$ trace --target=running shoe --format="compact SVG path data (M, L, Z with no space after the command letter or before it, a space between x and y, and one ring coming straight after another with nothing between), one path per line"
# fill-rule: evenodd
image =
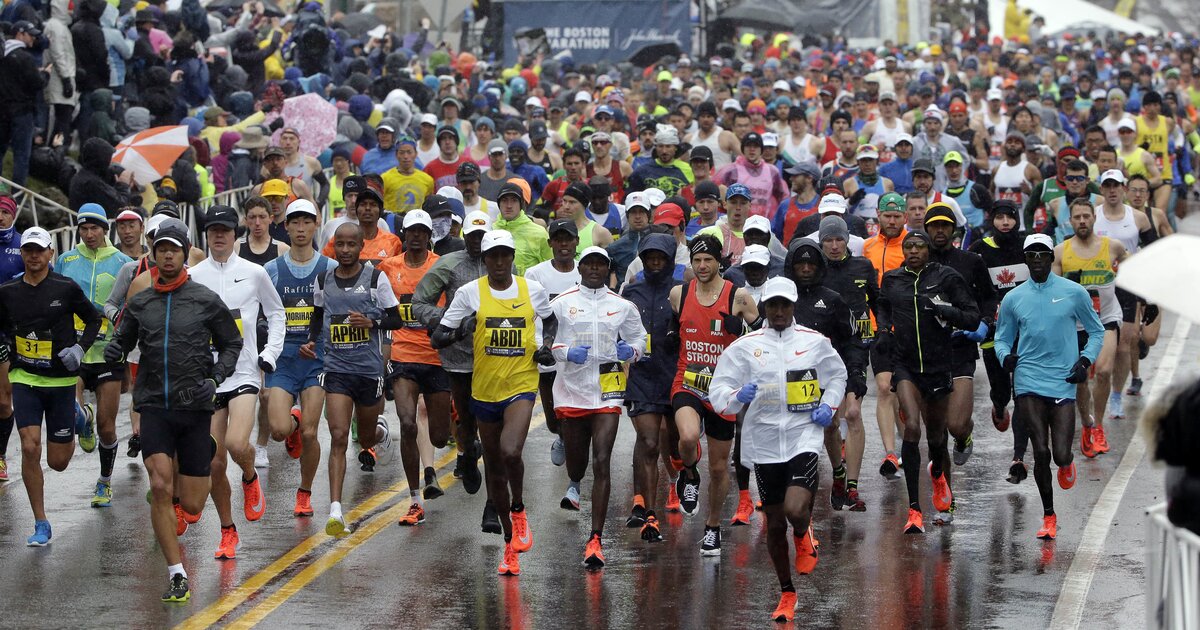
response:
M112 503L112 493L111 484L103 481L98 480L95 486L93 495L91 498L91 506L94 508L111 507Z
M1098 453L1108 453L1110 449L1103 426L1097 424L1093 429L1093 442Z
M605 559L602 550L601 538L599 534L593 533L586 544L585 548L583 564L590 569L595 569L602 568L605 563Z
M901 464L899 459L895 454L889 453L884 459L879 469L880 475L889 480L896 480L901 478L900 469Z
M904 533L909 534L913 534L924 533L925 531L923 524L923 516L920 510L910 507L908 511L908 518L904 529Z
M474 444L474 450L470 453L464 452L463 456L464 460L464 465L462 471L462 481L464 489L468 494L476 494L482 485L483 477L478 465L478 460L479 456L482 451L480 442L477 439Z
M578 488L573 485L569 485L560 502L560 507L565 510L572 511L578 511L580 508L580 494Z
M376 457L378 465L386 466L391 462L394 452L390 430L385 419L381 417L377 423L377 427L381 427L384 433L383 437L372 449Z
M865 512L866 510L865 502L861 498L857 488L853 488L848 491L848 496L847 503L849 511L856 512Z
M556 435L550 450L551 461L554 466L562 466L565 464L566 454L565 445L561 436Z
M499 520L497 512L490 501L485 503L484 511L481 526L481 532L499 535L502 534L502 526Z
M797 602L797 594L793 591L782 592L780 600L776 608L771 614L771 619L778 623L787 623L793 621Z
M704 535L701 541L700 555L707 557L716 557L720 556L721 550L721 536L719 527L711 527L705 526Z
M235 527L231 525L227 527L221 527L221 539L218 549L214 554L215 559L232 559L236 558L236 553L240 546L240 541L238 533Z
M184 517L184 513L179 503L175 503L173 506L176 517L176 535L179 537L185 534L189 526L189 524Z
M1069 490L1074 486L1077 478L1076 473L1076 467L1073 460L1067 467L1059 467L1057 471L1057 477L1060 487L1064 490Z
M1044 516L1042 528L1036 534L1037 538L1044 540L1055 540L1057 533L1057 523L1056 514Z
M666 502L664 506L667 512L677 513L681 511L681 503L674 483L668 483L668 494Z
M749 525L749 523L754 511L754 504L750 497L749 491L739 491L739 501L735 513L730 522L731 526L742 526Z
M52 536L52 529L48 520L37 520L35 523L35 532L27 538L27 546L36 547L42 547L46 546L50 543Z
M8 469L6 459L2 456L0 456L0 481L8 481L9 479Z
M302 489L298 489L296 493L294 511L294 516L299 517L310 517L314 515L314 511L311 502L311 491Z
M527 519L527 514L525 509L518 512L516 511L510 512L513 539L511 543L514 549L519 553L523 553L529 551L533 545L533 535Z
M834 476L830 493L830 502L833 509L839 511L848 503L848 494L846 486L846 478Z
M953 500L949 509L949 510L937 512L933 518L934 525L941 526L948 525L952 523L954 519L954 513L956 509L956 504Z
M128 439L128 445L127 456L131 458L139 457L142 447L140 435L135 433Z
M501 563L499 564L498 571L499 575L516 576L520 574L519 558L519 554L514 548L512 543L506 543Z
M697 473L695 480L690 480L686 479L685 475L681 474L676 485L676 490L680 500L680 508L683 513L690 516L695 514L698 508L700 485L700 479Z
M1120 393L1114 392L1110 394L1108 405L1108 417L1116 419L1126 418L1125 417L1122 404L1122 397Z
M94 408L90 403L83 405L76 402L75 407L75 414L76 432L78 436L78 441L81 448L85 453L91 453L95 450L97 443L97 439L95 431L95 425Z
M171 577L168 590L161 596L161 601L165 602L178 603L187 602L190 598L190 592L188 580L183 574L176 574Z
M414 500L411 504L407 513L401 517L397 523L401 526L413 526L425 523L425 512L422 505Z
M327 535L335 537L341 537L350 533L343 515L339 514L331 514L328 519L325 527L325 531Z
M254 468L269 468L270 463L268 450L266 446L255 445L255 453Z
M954 442L952 457L955 465L962 466L966 464L970 458L973 452L973 433L968 435L966 439L960 442L957 438Z
M462 479L463 477L464 463L465 457L461 450L456 457L456 462L452 474L455 479Z
M657 518L652 511L648 511L645 522L641 528L640 533L641 539L650 543L656 543L664 541L660 530Z
M374 449L361 449L358 455L358 460L360 463L360 470L367 472L373 472L376 464L376 457Z
M937 511L945 511L949 509L953 501L953 497L945 475L945 470L941 475L935 476L932 472L932 461L927 466L931 479L933 488L933 502L934 506Z
M1135 377L1131 379L1130 386L1125 390L1125 395L1138 397L1141 396L1141 391L1143 384L1142 379Z
M1081 451L1087 458L1094 458L1098 453L1095 447L1094 440L1094 428L1085 426L1081 430Z
M1011 416L1009 410L1005 408L1002 414L998 414L996 409L992 407L991 414L991 418L994 426L998 431L1003 432L1007 431L1011 422Z
M288 454L292 459L297 459L301 457L303 449L302 439L300 410L293 408L291 411L291 417L294 421L295 427L285 440L285 447Z
M1009 472L1006 480L1011 484L1015 485L1027 478L1028 474L1027 468L1024 462L1020 460L1013 460L1010 466Z
M647 511L640 496L635 496L634 503L629 517L627 517L626 524L626 528L640 528L646 523Z
M813 543L814 538L811 523L808 529L803 536L794 537L796 554L794 562L794 567L797 572L802 575L811 574L818 562L818 552Z
M423 499L428 500L439 498L445 494L444 490L441 487L436 475L427 471L425 478L425 484L422 493Z
M198 513L193 515L181 509L181 513L185 522L189 524L189 525L194 524L200 521L202 514Z
M250 482L243 481L244 509L245 518L249 521L253 522L261 519L265 511L265 498L261 487L260 478L256 473L254 478Z

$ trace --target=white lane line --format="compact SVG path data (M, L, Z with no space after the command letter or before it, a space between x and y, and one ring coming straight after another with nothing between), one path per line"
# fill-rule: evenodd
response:
M1049 627L1053 629L1075 629L1079 627L1089 591L1098 562L1102 555L1110 527L1133 473L1145 455L1147 448L1140 432L1135 432L1118 466L1094 506L1060 592ZM1170 341L1159 365L1147 401L1154 400L1171 385L1182 356L1183 346L1192 323L1181 317L1177 321Z

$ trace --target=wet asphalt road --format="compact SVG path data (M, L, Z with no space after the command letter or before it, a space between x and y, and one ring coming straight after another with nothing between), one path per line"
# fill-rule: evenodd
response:
M632 426L623 423L613 457L613 489L604 545L609 565L595 573L580 566L589 526L590 475L583 483L583 511L569 513L558 508L567 473L549 463L550 436L537 416L526 449L526 498L535 547L521 557L521 577L498 578L502 539L478 531L484 493L469 497L452 477L453 453L438 451L445 497L427 503L427 523L412 529L396 526L409 497L398 460L368 475L349 463L343 504L355 521L355 534L337 541L322 533L329 499L323 460L314 490L315 519L295 519L290 513L300 469L279 444L271 444L271 468L261 471L268 508L262 521L247 524L241 515L241 495L234 483L234 513L243 544L236 561L217 561L211 558L220 534L212 506L181 539L194 596L189 604L165 605L158 599L166 584L165 567L150 530L144 470L124 453L129 427L124 405L118 422L122 445L114 477L114 508L88 508L99 457L78 451L66 473L47 473L47 509L54 528L53 544L41 550L23 546L33 521L19 476L19 451L14 438L8 452L14 479L0 489L0 573L4 626L49 628L206 626L463 628L468 627L767 627L779 588L768 561L761 512L748 527L725 527L721 559L699 557L702 516L664 518L665 543L649 546L623 526L631 494ZM866 513L834 512L828 507L829 467L824 463L814 523L822 545L820 563L813 576L795 578L800 604L796 623L814 627L918 627L1039 628L1048 626L1091 512L1121 460L1135 430L1140 401L1126 399L1127 419L1106 422L1112 452L1090 461L1077 454L1080 482L1068 493L1055 488L1060 538L1048 544L1034 538L1042 513L1032 477L1017 487L1004 481L1011 454L1011 433L998 434L988 421L986 379L981 365L977 373L975 455L954 473L958 510L952 527L932 526L928 478L921 479L928 527L924 536L904 536L905 498L903 481L885 481L875 472L882 454L870 395L866 400L867 449L860 489L868 507ZM1111 524L1088 591L1081 624L1095 627L1144 626L1145 507L1163 501L1161 474L1144 458L1138 462ZM1176 323L1170 316L1144 371L1149 392ZM1195 374L1200 339L1185 341L1176 380ZM729 518L737 498L731 495L725 510Z

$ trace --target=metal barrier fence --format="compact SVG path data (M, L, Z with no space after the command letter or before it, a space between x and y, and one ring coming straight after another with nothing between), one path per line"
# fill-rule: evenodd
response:
M1166 517L1166 504L1161 504L1147 509L1149 531L1146 544L1148 553L1147 572L1149 587L1146 598L1146 620L1148 628L1176 630L1200 630L1200 536L1186 529L1174 526Z
M76 213L64 206L26 187L20 185L6 178L0 177L0 185L8 189L18 205L17 220L21 219L22 214L28 214L34 226L40 226L39 210L54 210L59 211L72 218L70 223L74 223L73 218Z

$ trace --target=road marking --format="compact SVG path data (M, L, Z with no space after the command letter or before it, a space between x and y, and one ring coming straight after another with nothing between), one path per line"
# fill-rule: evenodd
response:
M1079 627L1095 571L1102 554L1110 527L1131 477L1148 449L1139 431L1135 432L1118 466L1096 502L1083 532L1083 536L1064 581L1049 626L1053 629L1075 629ZM1182 357L1183 346L1191 323L1180 316L1155 375L1150 394L1145 400L1154 400L1171 384Z

